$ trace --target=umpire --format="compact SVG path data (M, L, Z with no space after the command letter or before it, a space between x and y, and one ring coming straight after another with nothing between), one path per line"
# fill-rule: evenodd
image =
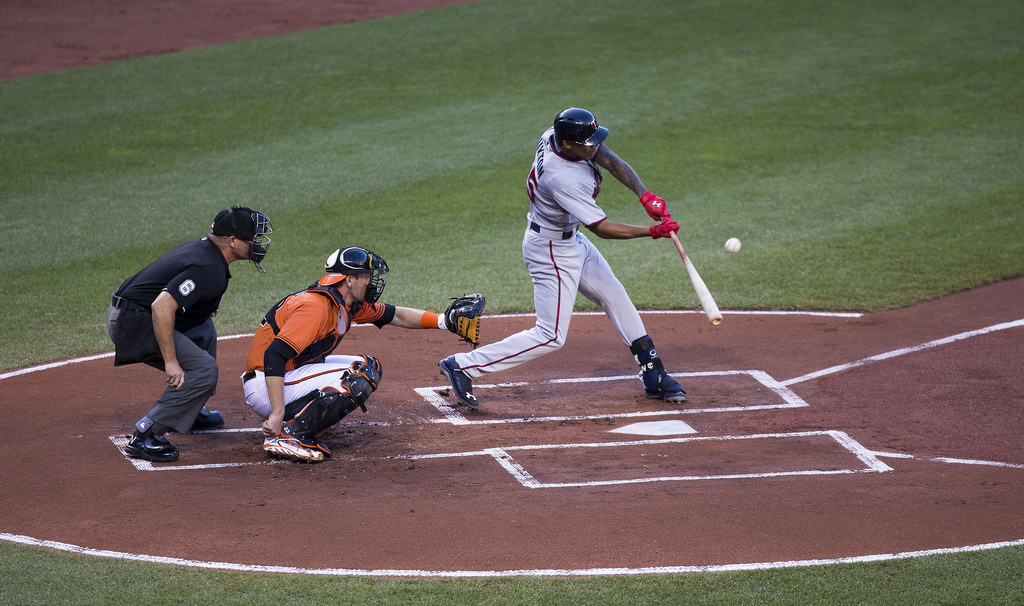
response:
M141 362L165 372L167 386L163 394L146 415L136 423L134 432L126 448L128 456L159 462L178 460L179 452L163 435L170 430L185 433L194 429L209 429L223 424L223 417L216 411L209 411L204 405L215 392L219 372L216 356L217 333L212 318L216 314L230 278L229 263L250 259L260 272L264 271L260 263L267 253L273 226L264 213L240 205L217 213L207 237L179 244L121 284L114 294L107 315L108 332L115 346L114 366Z

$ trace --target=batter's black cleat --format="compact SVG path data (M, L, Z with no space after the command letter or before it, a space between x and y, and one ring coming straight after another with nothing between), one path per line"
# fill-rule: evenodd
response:
M126 454L132 457L157 462L169 462L177 460L179 456L178 450L164 437L151 434L143 434L136 430L125 448Z
M645 391L646 398L659 399L669 402L685 402L687 398L685 390L673 379L667 375L661 378L657 391Z
M215 410L211 411L205 405L201 410L197 418L194 422L190 430L191 431L209 430L219 428L224 425L224 420L221 414Z
M453 356L449 356L438 363L441 371L448 379L455 394L461 402L472 409L476 409L479 405L478 399L473 395L472 388L472 379L461 370L455 361Z

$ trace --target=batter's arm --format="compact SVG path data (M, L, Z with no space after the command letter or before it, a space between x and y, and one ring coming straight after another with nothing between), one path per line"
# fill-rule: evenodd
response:
M650 228L641 226L606 220L587 227L593 233L603 239L630 239L644 237L650 237Z
M157 342L164 362L167 384L177 389L183 386L185 379L184 372L177 361L173 335L176 315L179 305L172 295L166 291L162 291L155 300L151 306L153 326Z
M609 148L602 145L595 156L594 161L600 166L605 169L614 177L639 197L642 196L647 189L636 172L627 162L623 160Z

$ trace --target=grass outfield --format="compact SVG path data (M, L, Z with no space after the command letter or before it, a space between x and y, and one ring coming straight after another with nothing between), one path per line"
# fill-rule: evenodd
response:
M423 580L328 577L208 571L62 554L0 542L0 561L17 560L17 566L3 565L4 580L0 587L0 603L7 605L30 604L123 604L131 602L150 604L284 605L333 604L517 604L560 605L693 604L827 605L873 604L965 604L1018 606L1024 598L1024 547L867 564L739 572L724 572L689 575L652 575L588 578L534 578L526 577L460 580Z
M175 243L203 235L217 210L241 202L268 212L276 228L264 275L238 263L217 324L222 334L249 332L272 302L314 280L328 252L344 244L364 244L384 256L392 268L385 298L396 304L440 310L451 296L477 290L487 293L489 312L532 311L532 290L518 250L527 206L523 186L537 138L558 110L574 104L590 108L611 131L607 144L633 165L683 226L679 236L723 309L821 309L870 311L896 307L1024 273L1024 53L1020 27L1024 5L1010 1L740 1L485 0L470 4L306 32L0 82L0 299L5 319L0 330L0 371L112 349L102 323L109 295L123 280ZM80 558L0 544L0 603L31 603L35 587L59 603L65 578L96 603L121 602L134 581L147 586L149 595L197 595L197 601L232 602L236 591L248 602L288 602L288 587L326 588L384 601L556 602L561 590L579 602L738 601L748 603L991 603L1020 601L1021 548L897 563L693 577L429 582L317 579L191 571ZM670 242L638 240L598 243L640 308L696 308L698 304ZM600 202L613 220L647 224L646 214L627 190L608 178ZM732 235L744 240L741 254L727 256L721 245ZM967 584L953 574L961 568L977 572Z

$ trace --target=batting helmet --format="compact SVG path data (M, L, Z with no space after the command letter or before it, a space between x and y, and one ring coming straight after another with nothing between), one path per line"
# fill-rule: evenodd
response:
M371 283L367 288L365 301L372 304L378 300L386 284L385 274L389 272L387 264L380 256L366 249L355 246L351 246L337 249L330 255L325 263L326 275L317 283L321 285L331 285L342 281L346 275L371 274Z
M266 257L271 240L269 236L273 231L272 223L265 214L247 207L237 205L228 209L220 211L215 218L211 226L211 234L218 236L231 236L250 243L250 249L249 258L261 273L265 272L261 265L261 261Z
M583 145L597 145L604 141L609 133L608 129L598 125L595 116L589 111L585 109L572 107L564 110L557 115L554 121L554 130L556 142L567 141Z

